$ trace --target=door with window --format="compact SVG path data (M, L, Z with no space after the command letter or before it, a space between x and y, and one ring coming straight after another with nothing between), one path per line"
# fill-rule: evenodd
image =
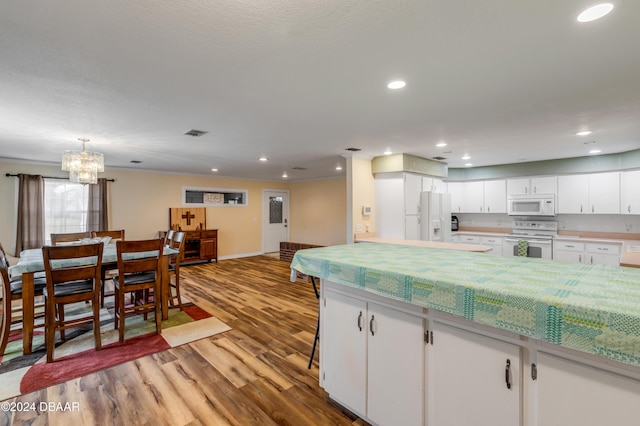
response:
M264 253L269 253L278 252L280 248L280 242L289 241L289 191L274 191L268 190L264 191L263 204L263 249Z

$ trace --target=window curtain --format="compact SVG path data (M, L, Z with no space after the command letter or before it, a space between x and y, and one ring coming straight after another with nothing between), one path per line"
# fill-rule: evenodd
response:
M106 178L99 178L97 183L89 185L87 217L87 231L104 231L108 230L108 182Z
M16 244L16 256L25 249L38 248L43 246L45 241L44 230L44 180L42 176L36 175L18 174L18 183L19 187L18 198L18 202Z

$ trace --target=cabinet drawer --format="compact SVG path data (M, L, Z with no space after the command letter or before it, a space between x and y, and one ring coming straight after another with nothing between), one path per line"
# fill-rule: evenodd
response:
M504 240L500 237L480 237L480 243L482 244L489 245L502 246Z
M206 231L201 231L201 238L216 238L217 236L217 230L204 230Z
M590 253L597 253L610 254L619 255L621 245L615 244L604 244L590 243L586 245L586 251Z
M565 241L555 241L554 244L554 250L578 251L584 251L585 247L584 243L573 242Z
M200 237L200 231L186 231L186 236L185 234L186 239L199 239Z
M467 235L459 235L460 241L462 243L471 243L476 244L480 242L480 238L479 236Z

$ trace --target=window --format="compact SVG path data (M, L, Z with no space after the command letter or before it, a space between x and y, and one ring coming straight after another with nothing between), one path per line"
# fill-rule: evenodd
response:
M248 190L242 189L213 188L197 187L183 187L182 192L182 200L184 206L218 206L239 205L246 206L248 203Z
M45 198L44 207L45 238L46 244L50 244L50 237L51 233L60 233L83 232L87 230L88 194L90 186L76 183L71 183L67 180L49 179L44 180L45 185L44 194Z

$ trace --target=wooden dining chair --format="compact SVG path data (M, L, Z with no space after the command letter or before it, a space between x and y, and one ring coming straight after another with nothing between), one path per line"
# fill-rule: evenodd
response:
M109 237L111 238L110 243L114 243L118 240L125 240L125 230L123 229L121 230L117 230L97 231L93 231L91 232L91 236L92 238L103 237Z
M59 329L61 338L64 341L64 330L70 328L93 323L95 346L96 350L101 350L99 292L103 250L104 243L64 246L46 246L42 248L46 280L46 286L43 292L45 299L45 342L47 353L47 362L52 362L53 358L55 342L55 332ZM91 302L91 313L81 317L74 317L65 321L65 305L84 301Z
M176 231L172 229L169 229L165 234L164 240L164 244L165 246L169 246L171 242Z
M115 288L115 322L114 327L119 330L119 339L120 343L124 342L125 320L127 316L138 314L144 314L146 319L147 312L155 312L156 333L161 335L161 282L160 259L164 243L163 239L153 239L151 240L125 241L117 241L116 246L118 266L118 275L113 279ZM136 296L136 299L132 305L125 305L125 294L133 292L143 297ZM153 297L150 297L150 290L153 290Z
M180 293L180 264L183 259L186 233L178 231L174 233L173 238L168 246L177 250L178 250L178 253L170 257L169 270L169 292L168 296L170 305L175 308L176 304L173 300L177 300L177 305L183 311ZM173 294L173 289L175 289L175 297Z
M56 247L59 243L70 242L76 242L84 238L90 238L92 233L88 232L66 233L52 233L50 237L51 237L51 245Z
M3 283L0 287L0 292L2 316L0 323L0 357L3 356L10 336L16 334L20 334L22 330L21 327L15 327L22 323L23 313L22 303L15 308L13 302L22 299L22 276L10 277L8 271L9 265L7 255L0 243L0 279ZM43 277L38 277L34 279L34 296L38 297L43 295L43 290L46 285L46 279ZM36 308L42 308L44 305L36 305Z
M117 269L109 266L103 266L101 274L101 287L100 298L101 307L104 307L105 297L112 296L116 293L112 291L107 292L105 289L108 274L117 275ZM110 244L115 244L116 241L121 240L125 240L125 230L123 229L121 230L99 231L91 231L92 238L108 237L112 240L109 241Z

